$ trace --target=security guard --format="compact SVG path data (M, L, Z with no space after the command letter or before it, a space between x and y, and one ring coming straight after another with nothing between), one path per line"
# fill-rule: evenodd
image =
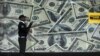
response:
M29 26L27 27L25 23L26 20L26 16L22 15L20 15L19 18L20 21L18 25L18 32L19 38L18 39L20 51L20 53L25 53L26 45L27 38L26 38L29 31L33 22L30 22Z

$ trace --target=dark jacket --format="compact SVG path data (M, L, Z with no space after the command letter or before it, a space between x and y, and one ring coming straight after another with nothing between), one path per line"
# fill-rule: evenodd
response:
M18 27L18 33L19 37L24 36L26 37L30 28L31 28L32 23L30 23L28 27L27 27L25 23L21 22L19 22Z

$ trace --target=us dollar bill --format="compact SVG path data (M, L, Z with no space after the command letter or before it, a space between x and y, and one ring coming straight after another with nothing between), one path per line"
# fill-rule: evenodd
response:
M13 36L17 34L18 32L18 27L16 23L11 20L8 19L7 21L7 19L5 20L6 22L3 27L4 27L5 31L4 29L4 33L10 36Z
M66 1L63 6L61 10L60 8L59 14L63 15L68 11L72 10L71 2L68 0L66 0Z
M69 8L68 11L66 11L63 15L62 14L56 22L51 28L48 32L52 31L56 26L57 25L64 19L66 19L66 20L70 17L71 11L73 9ZM67 17L68 17L68 18L67 19Z
M25 0L5 0L5 2L9 2L20 3L25 2Z
M91 6L91 4L89 0L85 1L83 1L75 2L86 9L89 9Z
M55 44L53 45L49 48L48 47L47 52L64 52L64 51L59 45Z
M73 5L73 9L75 13L74 14L77 20L78 19L87 18L89 16L87 15L88 9L84 8L84 7L79 5L79 4L75 3L73 4L71 5ZM83 3L79 3L81 4Z
M98 26L94 32L93 36L92 37L93 39L100 40L100 25L98 25Z
M61 23L62 24L64 24L68 26L73 30L76 30L80 29L80 28L84 23L86 20L87 19L75 20L75 18L71 17L73 18L70 18L64 22L63 20Z
M87 35L87 34L86 30L85 32L79 33L74 34L77 35L74 37L81 39L85 41L89 41L89 39Z
M28 4L31 3L32 5L33 1L34 0L6 0L3 2L7 2L16 3L24 3Z
M78 38L75 40L75 43L74 41L72 45L69 49L70 51L75 52L88 52L88 51L93 49L95 45L89 42L82 40Z
M0 27L2 36L1 34L2 37L0 38L2 39L6 33L7 34L10 36L15 35L17 33L18 29L17 28L17 24L16 24L10 20L6 18L7 19L0 19L1 26L0 24Z
M99 45L100 41L98 40L93 39L92 43L96 44L95 45L94 49L93 47L93 52L95 50L100 51L100 43Z
M34 15L32 17L32 21L34 22L33 27L40 26L40 25L49 24L50 22L50 20L47 14L47 13L44 8L40 8L35 10L34 11Z
M79 31L83 31L83 30L87 31L89 26L91 25L89 23L88 25L88 20L86 18L86 20L79 30Z
M99 4L100 0L90 0L91 5L94 6L100 4L100 2Z
M76 38L73 36L76 36L72 34L60 33L56 34L52 33L50 34L46 34L38 36L36 37L40 37L40 36L44 37L48 37L46 41L48 42L46 42L49 47L55 44L59 45L62 49L67 50L71 44L72 44L74 39ZM47 47L47 49L48 49L48 48Z
M4 28L3 27L4 25L1 19L0 21L0 31L1 29L0 34L0 40L1 42L4 38L3 39L4 35Z
M100 5L95 5L94 7L93 5L93 10L96 12L100 12L100 8L99 10Z
M17 49L12 52L18 52L18 48L14 45L11 43L13 42L11 42L7 39L7 35L5 35L5 38L1 41L3 42L0 42L1 43L0 48L0 52L7 52L9 50L10 53L10 49L14 48Z
M52 26L52 24L45 24L47 25L43 25L36 27L31 28L33 29L33 33L31 34L35 35L45 33L49 32L48 31Z
M27 51L31 50L29 49L35 46L38 42L38 39L37 39L33 36L30 34L28 34L27 39L26 47L26 51Z
M63 51L63 48L61 48L65 46L66 43L66 41L65 41L66 40L65 37L60 37L59 35L44 35L44 36L37 36L36 38L38 38L38 40L39 41L38 44L35 45L34 47L34 50L35 52L50 52L51 51L59 52L59 49L60 51ZM52 50L52 48L55 49L56 48L57 49L58 48L58 51ZM55 44L57 44L59 46L55 47ZM55 48L53 48L54 46ZM62 38L60 39L60 38ZM42 37L42 38L41 38ZM64 38L64 39L63 38ZM65 39L65 40L64 39Z
M55 11L55 12L59 13L64 4L65 4L66 0L45 0L43 1L45 2L40 5L41 6L47 9Z
M92 40L93 35L96 30L98 26L98 24L90 24L87 30L87 34L90 40Z
M1 11L0 15L1 13L0 17L5 18L18 19L19 15L23 15L22 14L28 17L28 19L30 19L32 15L31 15L33 10L33 6L31 5L21 4L13 3L9 3L5 2L1 4L0 2L1 6L1 9L2 7Z
M51 47L48 45L48 36L35 36L36 39L38 39L38 43L34 46L33 47L34 52L46 52L46 49Z
M43 7L36 5L38 4L34 4L34 10L41 8Z
M2 34L8 34L9 36L12 36L15 35L17 32L18 31L18 27L17 24L14 22L12 20L5 18L4 19L1 19L1 27L3 27L1 28L2 29L1 32ZM3 29L2 28L3 28Z
M74 16L70 16L70 14L73 12L68 11L61 17L58 20L51 28L48 32L52 31L54 28L58 28L58 27L55 27L59 25L62 29L64 28L64 29L66 29L66 31L73 31L73 30L79 30L81 26L85 23L86 19L75 19L75 17ZM62 26L62 25L66 25L66 27L65 26ZM68 28L69 30L67 30ZM70 16L70 17L69 16ZM61 24L61 25L60 24Z
M48 37L47 41L48 39L48 43L47 43L50 48L52 48L50 47L56 44L60 47L61 47L61 48L64 52L68 52L68 50L72 44L75 40L77 38L79 38L83 40L88 41L88 38L86 32L65 32L67 33L63 32L58 32L60 33L56 32L58 33L53 32L55 33L50 33L44 34L39 36L39 35L36 37L45 36L43 37ZM48 48L47 50L49 50ZM41 50L41 52L42 52L42 51Z
M34 5L38 5L39 6L45 2L45 0L33 0Z
M48 15L51 22L51 24L55 24L57 21L61 16L60 14L51 10L48 10L46 9Z

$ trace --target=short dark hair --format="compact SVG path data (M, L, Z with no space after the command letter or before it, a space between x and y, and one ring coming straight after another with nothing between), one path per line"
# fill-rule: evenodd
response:
M23 20L21 18L25 17L27 16L21 15L19 16L19 20Z

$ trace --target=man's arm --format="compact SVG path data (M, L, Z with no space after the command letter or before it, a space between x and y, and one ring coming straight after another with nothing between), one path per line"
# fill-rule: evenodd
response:
M28 25L27 29L30 29L33 23L34 22L30 22L29 27Z

